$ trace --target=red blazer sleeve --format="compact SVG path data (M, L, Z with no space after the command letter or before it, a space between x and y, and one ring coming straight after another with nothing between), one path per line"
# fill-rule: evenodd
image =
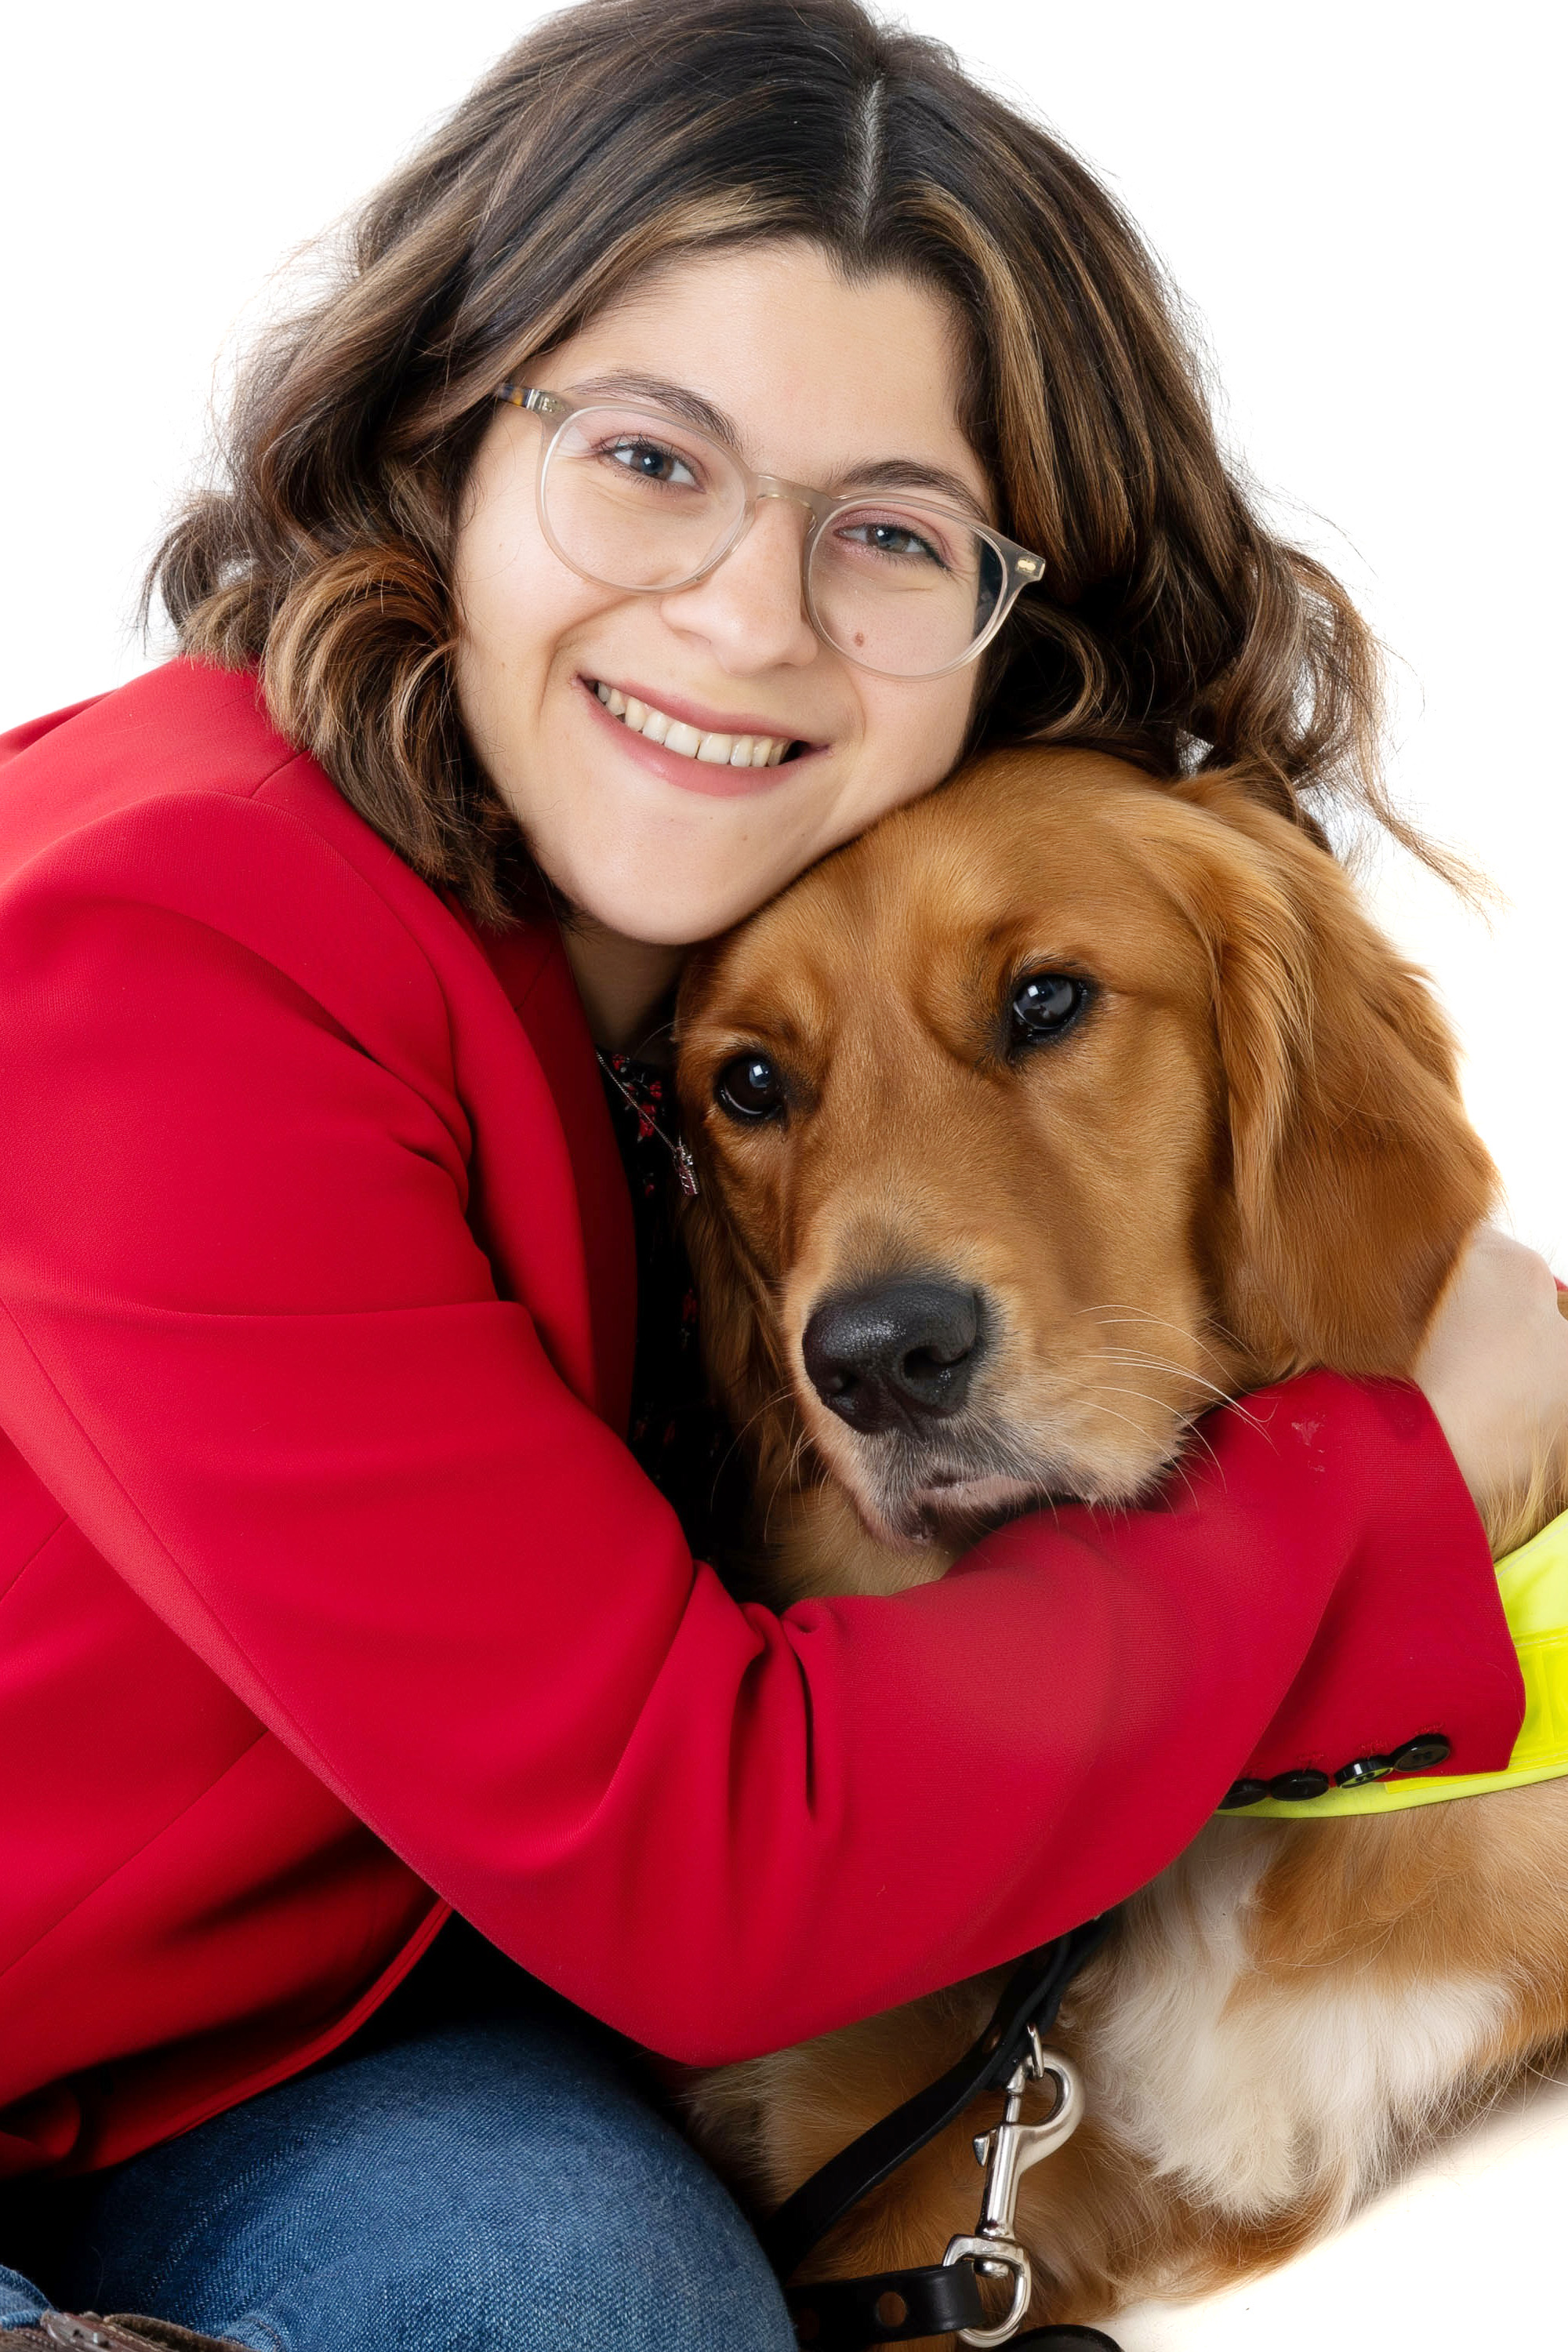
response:
M730 1599L619 1442L554 1372L524 1306L500 1297L466 1217L466 1131L430 964L334 848L265 801L191 801L87 824L12 883L0 920L0 1057L9 1131L0 1160L0 1358L8 1426L36 1470L119 1574L364 1823L510 1954L589 2010L664 2053L709 2063L792 2042L1008 1958L1137 1888L1193 1835L1241 1769L1344 1759L1441 1728L1458 1771L1501 1765L1520 1718L1520 1687L1476 1516L1423 1401L1405 1387L1309 1377L1214 1418L1185 1476L1150 1510L1028 1518L985 1540L942 1583L896 1598L811 1602L779 1616ZM254 877L281 871L321 947L274 950ZM392 1012L374 1047L312 971L337 958Z

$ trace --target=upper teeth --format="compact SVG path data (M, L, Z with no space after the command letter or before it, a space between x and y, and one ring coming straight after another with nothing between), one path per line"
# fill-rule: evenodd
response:
M713 731L703 731L600 681L595 689L601 703L630 728L670 750L707 763L754 768L772 767L780 763L793 739Z

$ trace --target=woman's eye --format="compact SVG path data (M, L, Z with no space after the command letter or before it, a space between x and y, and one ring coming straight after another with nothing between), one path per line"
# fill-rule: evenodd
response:
M1073 975L1050 971L1028 974L1016 985L1009 1008L1014 1046L1046 1041L1060 1034L1079 1015L1089 996L1089 983Z
M770 1118L784 1109L784 1093L779 1071L768 1056L756 1051L737 1055L719 1071L714 1083L714 1098L720 1108L734 1118L754 1123Z
M902 561L912 560L945 570L948 566L945 555L937 544L906 520L858 518L838 527L837 537L875 554Z
M661 485L697 487L697 478L687 462L677 451L650 439L638 438L622 438L607 445L602 453L611 461L637 478Z

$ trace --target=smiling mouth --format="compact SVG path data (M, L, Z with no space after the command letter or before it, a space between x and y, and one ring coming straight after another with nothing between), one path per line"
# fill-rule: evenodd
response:
M669 751L704 765L749 769L773 768L809 747L797 740L771 735L700 730L603 681L588 681L600 704L626 727Z

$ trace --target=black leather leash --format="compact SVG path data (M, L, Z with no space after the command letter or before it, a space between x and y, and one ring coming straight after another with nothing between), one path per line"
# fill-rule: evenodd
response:
M1036 2042L1053 2025L1069 1983L1104 1942L1111 1922L1101 1916L1026 1956L1016 1968L983 2034L954 2065L831 2158L783 2204L760 2231L763 2244L780 2280L788 2281L814 2245L861 2200L964 2113L978 2094L1005 2086ZM973 2260L966 2259L785 2289L799 2342L815 2352L866 2352L866 2347L986 2326ZM1077 2346L1118 2352L1111 2339L1089 2327L1047 2327L1011 2338L1010 2352Z

